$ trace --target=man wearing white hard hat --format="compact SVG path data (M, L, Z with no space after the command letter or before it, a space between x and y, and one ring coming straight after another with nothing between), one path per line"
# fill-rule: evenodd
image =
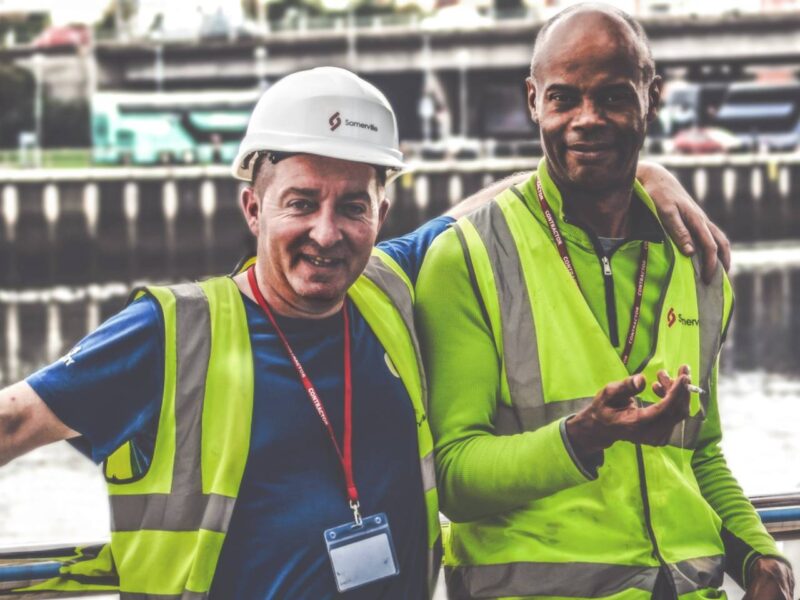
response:
M111 544L69 552L58 577L22 583L41 590L120 589L122 599L163 598L199 599L324 598L404 599L429 597L438 570L440 537L431 440L426 414L426 385L412 319L416 274L430 242L458 216L493 195L491 190L463 203L409 235L373 246L388 210L384 185L404 167L394 114L386 99L375 87L342 68L321 68L289 75L268 89L255 108L232 173L247 183L239 200L249 228L256 238L257 254L234 275L192 284L141 289L125 309L79 343L68 361L61 361L0 392L0 465L35 447L61 439L81 437L93 460L104 462L112 511ZM650 173L658 189L680 195L657 169Z

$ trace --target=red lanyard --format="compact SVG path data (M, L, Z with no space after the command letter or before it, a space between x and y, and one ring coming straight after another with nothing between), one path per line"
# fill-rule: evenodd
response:
M637 285L631 313L630 325L626 338L625 346L621 357L623 364L627 365L634 342L639 321L647 268L649 242L644 241L641 249L639 270L637 278ZM537 196L554 241L565 266L580 290L580 284L566 246L551 209L545 197L540 179L536 178L536 184ZM610 266L607 274L610 275Z
M327 431L338 457L344 473L348 498L357 525L361 525L361 517L359 511L359 495L354 481L352 461L352 391L350 345L349 318L345 302L342 308L344 323L344 413L343 452L338 443L334 431L322 402L314 386L278 324L271 310L258 286L254 266L248 270L248 279L252 293L260 306L267 316L283 344L288 356L293 364L312 404Z
M621 358L624 364L627 364L633 346L640 317L642 299L646 277L648 254L649 242L643 241L640 253L640 265L637 280L637 285L631 313L630 324L625 347Z

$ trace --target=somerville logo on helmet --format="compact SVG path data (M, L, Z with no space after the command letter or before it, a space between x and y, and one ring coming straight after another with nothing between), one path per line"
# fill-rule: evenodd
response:
M667 317L668 327L671 327L677 322L685 326L699 326L699 318L685 318L682 314L674 312L674 308L671 307L667 313Z
M362 129L367 129L374 132L378 132L379 130L377 126L371 123L366 123L345 118L343 122L339 111L329 117L328 123L330 124L330 130L334 131L339 128L342 123L347 127L354 127Z

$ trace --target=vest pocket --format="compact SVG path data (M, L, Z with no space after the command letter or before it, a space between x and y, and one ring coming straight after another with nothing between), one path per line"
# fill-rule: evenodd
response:
M137 481L146 475L152 462L153 442L142 436L138 436L126 442L115 451L105 460L103 470L105 478L108 483L121 484Z

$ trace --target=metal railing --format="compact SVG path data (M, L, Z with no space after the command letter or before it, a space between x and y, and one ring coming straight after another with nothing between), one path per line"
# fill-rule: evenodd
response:
M58 576L61 565L59 561L48 558L54 555L64 555L70 546L64 544L57 546L37 546L19 547L0 551L0 584L18 581L26 581ZM779 495L757 496L751 499L768 531L778 540L800 540L800 493ZM89 593L76 592L74 597L96 596L97 592ZM90 544L75 544L75 546L96 546L98 542ZM24 594L14 594L14 598L25 598ZM3 598L3 587L0 585L0 598Z
M755 496L751 499L768 531L777 539L800 539L800 493L791 494L760 496Z

